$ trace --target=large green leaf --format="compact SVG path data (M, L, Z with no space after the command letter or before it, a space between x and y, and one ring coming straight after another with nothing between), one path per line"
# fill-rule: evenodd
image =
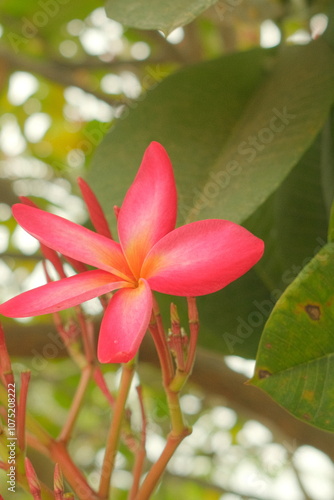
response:
M159 140L166 145L174 163L181 201L179 209L183 220L188 214L184 200L212 177L210 170L222 152L222 145L237 133L245 110L260 94L260 88L265 89L273 77L265 73L264 69L268 62L273 62L272 52L260 50L236 55L190 68L170 77L154 90L140 104L135 103L127 116L118 122L102 143L95 156L89 179L110 215L113 202L120 204L128 186L132 181L140 162L142 153L150 140ZM239 189L231 184L221 190L222 202L228 197L228 202L222 210L213 202L208 216L230 218L239 222L245 219L244 215L258 209L257 220L251 229L270 243L267 262L272 261L270 249L277 247L283 233L285 243L278 246L279 268L268 282L262 271L268 274L268 269L258 266L260 278L254 270L214 295L198 298L201 323L200 345L227 354L236 354L246 357L254 357L263 327L280 293L284 291L288 281L296 274L294 264L303 265L303 259L313 255L315 247L314 237L326 235L326 219L323 208L319 168L319 146L317 142L303 157L303 148L297 154L292 145L295 139L305 145L314 138L314 130L304 129L305 123L299 123L299 132L295 131L294 140L287 134L285 140L291 150L285 150L285 161L289 161L287 168L274 160L275 171L268 161L267 190L266 195L272 194L268 204L259 207L261 193L257 193L255 178L252 193L246 190L247 177L239 176ZM168 318L168 306L171 300L176 300L183 312L183 325L186 319L184 300L167 297L160 297L164 318ZM292 168L295 155L300 164L280 186L276 178L283 180L285 172ZM294 215L291 225L286 226L286 215L292 209ZM292 101L294 89L286 89ZM300 47L291 49L291 54L299 51ZM310 210L314 224L309 224ZM277 181L270 186L270 178ZM320 111L314 109L313 117ZM325 118L324 107L321 118ZM260 232L259 220L262 224Z
M270 290L276 289L283 292L287 285L291 283L305 265L319 250L326 243L329 213L327 213L326 196L323 189L321 161L325 148L321 133L311 147L303 156L281 185L251 217L245 222L245 226L265 241L265 253L257 266L257 271ZM334 173L334 164L332 164L330 172Z
M251 382L261 388L295 416L317 427L334 432L334 394L333 390L334 378L334 288L333 280L334 274L334 243L328 243L301 272L278 301L265 327L259 348L255 374Z
M141 29L156 29L161 30L167 34L177 27L185 25L189 23L205 10L218 1L216 0L180 0L176 2L173 0L108 0L105 7L108 16L117 21L125 25Z
M166 147L174 164L180 200L180 221L216 217L224 218L241 223L248 217L274 192L311 144L325 121L334 93L334 55L325 42L319 39L306 46L291 47L283 50L276 62L271 51L260 50L230 55L223 58L189 67L165 79L154 89L147 92L140 103L132 103L97 149L92 165L89 179L108 213L111 215L113 203L120 204L137 171L143 152L151 140L158 140ZM150 72L161 78L158 69L150 68Z
M328 219L321 180L320 160L324 145L320 136L279 187L244 225L265 241L265 254L254 269L219 293L205 297L198 298L198 303L201 322L201 333L198 341L203 347L227 354L233 354L254 359L263 328L277 299L303 268L326 242ZM166 309L165 317L169 316Z

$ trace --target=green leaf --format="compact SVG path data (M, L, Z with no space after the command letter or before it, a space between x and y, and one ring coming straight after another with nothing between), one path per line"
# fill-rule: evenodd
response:
M320 158L325 144L318 138L281 185L256 212L252 217L245 222L245 226L265 241L265 254L254 269L219 293L198 299L201 322L201 334L199 340L201 346L226 354L232 354L254 359L263 328L278 298L303 268L326 243L328 220L321 180Z
M235 54L187 68L166 78L162 83L142 97L142 101L131 106L98 147L93 161L89 180L109 215L114 203L120 205L126 191L134 177L144 152L150 141L157 140L165 146L173 162L178 187L180 223L191 220L220 217L240 223L247 219L277 188L309 147L323 125L334 96L334 55L323 40L319 39L306 46L295 46L284 49L275 63L272 51L258 50ZM159 76L159 68L149 68L151 74L155 72Z
M322 173L320 165L321 157L325 148L321 142L321 138L317 138L310 149L304 154L301 160L282 184L275 197L274 205L276 237L275 245L280 253L283 271L292 268L298 268L298 271L294 273L294 277L319 250L325 244L328 224L328 214L326 205L325 194L322 187ZM334 170L332 165L332 175Z
M148 94L142 102L133 104L133 108L125 118L119 121L102 143L96 152L89 179L110 216L114 202L120 205L127 189L135 176L143 152L150 140L159 140L166 146L174 164L179 191L181 222L187 217L186 203L194 190L206 185L212 177L210 171L220 154L222 144L237 132L240 121L235 118L244 115L249 103L260 96L260 88L264 89L273 78L264 71L269 63L273 63L272 52L260 50L239 54L189 68L168 78ZM235 354L250 358L255 356L262 329L278 297L297 273L293 265L303 266L305 258L311 258L318 243L315 237L326 235L327 221L324 214L319 169L319 147L317 143L307 154L301 147L298 156L299 164L277 190L279 183L270 186L270 174L274 180L278 169L282 183L284 162L280 164L273 158L275 170L268 161L267 186L271 198L266 205L259 207L259 194L254 180L253 192L247 192L242 173L238 176L239 184L231 187L231 183L219 193L223 204L228 198L228 204L221 210L213 202L206 216L228 218L241 223L246 217L242 217L258 208L257 222L250 228L259 236L264 237L266 244L275 232L270 248L277 247L279 266L274 274L260 263L257 267L259 274L253 270L220 292L198 299L201 327L199 342L201 346L226 354ZM183 299L160 297L159 301L163 310L163 317L168 318L168 308L171 301L175 301L183 312L183 323L186 327L186 313ZM286 162L297 153L292 144L296 137L300 142L305 123L298 123L299 130L291 141L290 150L285 151ZM303 144L314 139L307 126ZM286 216L291 211L292 220L287 227ZM293 88L284 90L291 93L290 100L295 92ZM269 248L267 263L271 263L271 252ZM300 47L294 47L291 51L299 53ZM290 144L289 133L284 139ZM268 282L263 273L270 274ZM314 117L319 110L313 109ZM287 171L293 167L291 162Z
M301 270L327 241L328 217L325 196L322 186L322 169L320 165L325 146L320 135L279 187L253 215L244 223L247 228L265 241L265 254L256 267L257 271L270 290L276 289L283 292L287 285L291 283ZM334 174L333 165L331 169Z
M298 418L317 427L334 432L334 395L333 391L334 373L334 288L333 284L334 268L334 244L326 244L301 272L278 301L265 327L258 352L255 374L251 382L265 391L277 402Z
M204 11L217 2L217 0L180 0L176 2L172 0L108 0L105 7L107 15L111 18L125 25L141 29L153 29L162 30L166 35L176 28L188 24Z
M330 242L334 242L334 201L331 208L330 219L328 235L328 241Z
M328 10L327 14L328 22L326 30L324 34L324 37L329 45L333 48L334 48L334 6L332 2L330 2L328 6Z
M255 270L250 270L247 274L216 294L200 297L197 300L200 317L200 328L199 345L225 355L236 355L250 359L255 359L256 354L262 331L266 321L278 297L271 294L257 275Z

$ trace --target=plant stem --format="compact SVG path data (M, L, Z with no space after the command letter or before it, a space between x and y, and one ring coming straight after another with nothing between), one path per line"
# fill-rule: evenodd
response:
M83 368L81 375L80 381L75 394L68 416L66 421L58 438L59 441L67 442L70 438L76 420L79 413L82 402L89 382L91 377L93 368L91 365L87 364L85 368Z
M80 306L77 306L75 309L80 326L82 339L84 348L85 357L88 363L90 364L93 362L94 358L94 349L92 343L92 339L90 335L89 334L89 327L82 310Z
M198 312L196 304L196 299L192 297L187 297L188 307L188 314L190 334L190 339L187 359L186 368L185 370L189 377L192 371L195 359L196 349L199 330L199 319Z
M179 393L168 390L166 390L167 401L170 415L172 429L170 434L175 437L184 434L187 429L187 434L192 433L185 423L179 400Z
M133 360L128 363L123 365L122 369L122 373L119 391L114 410L114 413L109 432L102 469L99 490L99 497L102 499L107 499L109 494L111 476L114 468L117 449L120 440L121 426L124 415L124 411L135 369L135 361Z
M7 385L11 384L15 385L14 375L12 369L11 362L7 348L4 330L0 322L0 362L1 360L0 367L0 375L2 378L4 385L9 386Z
M172 357L168 347L166 336L163 328L160 311L157 303L153 295L153 311L152 318L151 322L149 326L149 330L152 336L157 352L162 371L163 383L165 388L169 386L170 383L173 378L174 372Z
M91 489L82 473L73 462L67 450L64 442L58 442L53 439L27 411L26 417L27 429L28 432L33 434L34 438L32 440L30 434L27 435L29 445L39 444L33 447L46 454L56 463L58 463L62 470L67 481L80 500L99 500L98 495ZM1 385L0 387L0 400L1 398Z
M26 418L26 408L28 388L29 383L30 379L30 372L22 372L21 375L21 388L19 398L18 412L17 425L17 432L18 446L21 450L25 450L25 440Z
M105 380L102 372L99 366L95 366L94 368L94 372L93 374L94 380L101 391L106 398L111 407L114 408L115 402L115 398L114 398L109 390Z
M139 489L141 475L143 470L144 463L146 456L146 436L147 420L144 406L143 402L142 387L138 385L137 389L140 406L141 411L142 423L142 427L141 440L139 446L139 448L136 453L136 457L134 466L133 471L133 481L131 489L129 495L129 500L134 500Z
M135 499L136 500L147 500L150 498L163 474L168 463L171 458L179 445L184 438L192 432L188 428L184 428L183 432L177 436L173 434L173 432L169 434L165 447L157 462L153 465L146 477Z
M190 374L194 360L194 356L197 338L198 324L198 319L196 307L193 301L188 301L189 315L189 319L195 326L191 332L192 337L191 341L190 360L188 356L185 371L179 369L175 370L165 334L163 328L159 311L156 302L154 302L153 311L153 320L150 325L149 329L152 335L158 354L162 371L163 383L167 399L172 428L163 451L156 463L151 468L137 494L134 500L148 500L154 491L169 461L182 440L191 433L191 429L186 426L180 405L179 394ZM172 308L172 322L177 320L175 308Z

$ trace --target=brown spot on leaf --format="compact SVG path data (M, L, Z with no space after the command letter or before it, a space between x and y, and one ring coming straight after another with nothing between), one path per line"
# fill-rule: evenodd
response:
M258 375L260 379L262 379L270 377L272 374L267 370L259 370Z
M270 343L268 343L264 346L268 349L271 349L272 348L272 344Z
M308 304L305 306L305 310L311 320L317 321L320 320L321 312L320 308L318 305Z
M304 391L303 391L302 395L303 399L307 400L308 401L312 402L314 399L315 394L314 391L306 390Z
M311 416L308 414L306 413L302 415L302 418L305 420L309 421L311 420Z

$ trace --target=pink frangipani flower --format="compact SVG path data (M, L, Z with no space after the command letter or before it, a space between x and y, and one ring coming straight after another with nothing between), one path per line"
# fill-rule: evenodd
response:
M20 225L43 244L52 249L95 268L36 288L11 299L0 306L0 313L9 317L27 317L50 313L74 306L93 298L116 290L108 305L101 323L98 346L98 358L100 362L127 362L135 356L149 324L152 310L152 291L181 296L198 296L218 291L247 272L262 257L264 246L263 242L241 226L228 221L214 219L194 222L175 229L177 209L177 194L172 166L165 150L158 142L152 142L147 149L138 172L126 195L118 215L118 228L119 244L106 235L99 234L60 217L23 204L14 205L13 214Z

